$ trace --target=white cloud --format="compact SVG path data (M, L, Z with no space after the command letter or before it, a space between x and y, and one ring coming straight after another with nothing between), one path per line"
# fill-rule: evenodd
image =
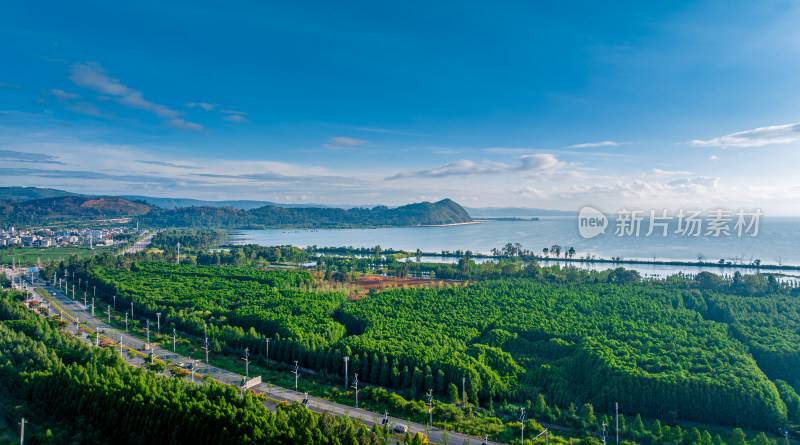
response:
M586 148L597 147L612 146L616 146L620 144L613 141L603 141L599 142L584 143L571 145L564 148Z
M75 100L81 99L81 95L73 93L69 93L59 89L52 89L46 92L46 93L51 95L62 101L66 101Z
M69 76L69 80L79 86L91 89L102 94L114 96L125 96L137 92L120 83L119 79L111 78L107 75L107 71L99 64L95 62L88 62L86 63L79 63L73 64L70 68L72 74Z
M717 186L719 179L718 177L711 177L699 176L701 177L690 178L688 177L674 180L667 183L667 187L678 188L689 188L698 187L713 188Z
M691 174L687 171L673 171L665 170L657 168L654 168L650 173L651 175L656 176L663 176L684 175L688 175Z
M241 115L247 115L248 113L246 112L233 110L227 109L222 109L224 110L219 110L223 113Z
M545 172L558 169L566 165L551 154L535 154L518 157L519 162L515 165L511 165L485 160L479 163L468 160L459 160L428 169L410 172L401 172L385 179L390 180L413 177L434 178L453 176L465 176L498 174L516 172Z
M216 108L219 104L213 104L202 102L197 103L191 102L186 104L186 106L190 108L199 107L205 110L206 111L211 111Z
M204 126L196 123L188 122L183 119L179 118L175 118L168 121L164 122L164 125L181 129L186 130L192 130L199 131L204 129Z
M162 118L174 118L182 114L179 112L163 105L157 104L149 101L144 98L141 92L137 91L131 94L115 99L120 104L132 108L148 111Z
M711 155L709 158L709 160L714 161L716 161L720 159L717 155Z
M126 107L148 111L162 118L174 118L183 114L166 106L146 100L141 92L123 85L118 79L109 77L107 70L97 63L92 62L74 64L70 67L71 75L67 78L79 86L91 89L98 93L115 97L116 102Z
M723 148L734 147L759 147L772 144L783 144L795 142L800 140L800 123L762 127L751 130L738 132L727 135L706 140L695 140L689 141L690 145L696 147L719 147Z
M229 115L227 116L223 116L222 119L226 121L240 123L249 123L250 121L245 117L241 115Z
M368 143L368 141L354 138L350 137L333 137L329 139L329 143L323 144L323 147L334 150L351 149L357 146L360 146Z

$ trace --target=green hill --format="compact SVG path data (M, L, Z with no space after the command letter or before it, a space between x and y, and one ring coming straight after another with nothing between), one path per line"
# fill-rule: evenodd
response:
M45 225L56 221L63 222L136 216L141 224L159 227L266 228L325 228L418 226L463 223L472 221L464 209L452 200L447 199L434 203L427 202L411 204L395 208L380 206L371 209L363 208L297 207L287 208L270 205L249 210L243 210L230 207L200 206L166 209L148 205L141 201L132 201L117 197L93 197L69 195L35 199L18 200L14 199L0 200L0 225ZM34 196L37 192L29 192L26 196Z
M60 190L47 188L31 187L0 187L0 200L11 200L22 201L66 196L82 196L77 194Z

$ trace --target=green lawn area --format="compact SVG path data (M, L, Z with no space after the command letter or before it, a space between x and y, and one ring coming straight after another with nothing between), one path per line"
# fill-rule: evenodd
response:
M38 260L44 263L54 260L66 259L72 255L85 256L93 256L112 251L114 247L108 247L104 246L91 248L82 246L71 246L67 247L46 247L42 248L36 247L17 247L12 250L7 248L0 250L0 263L11 265L13 258L16 258L16 263L26 265L35 265Z

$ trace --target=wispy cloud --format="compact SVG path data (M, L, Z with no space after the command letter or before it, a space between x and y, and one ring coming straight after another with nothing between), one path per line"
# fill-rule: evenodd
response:
M56 161L56 157L48 154L15 151L9 150L0 150L0 160L19 162L45 163L66 165L62 162Z
M331 137L328 144L323 144L324 148L335 149L349 149L366 144L369 141L354 138L350 137Z
M688 175L691 174L687 171L679 171L681 170L675 171L665 170L657 168L655 168L648 174L655 176L663 176L684 175Z
M21 90L25 89L23 86L19 85L0 82L0 88L13 89Z
M55 97L59 100L65 102L73 100L78 100L82 98L79 94L69 93L59 89L52 89L44 93L51 95Z
M795 142L800 140L800 123L762 127L751 130L738 132L727 135L706 140L695 140L689 141L689 145L696 147L719 147L723 148L736 147L759 147L772 144L783 144Z
M188 169L199 169L200 167L184 165L177 164L169 162L162 161L148 160L138 160L135 162L146 164L162 166L175 168Z
M203 125L185 121L179 117L182 113L164 105L147 100L141 91L129 87L121 83L119 79L110 77L107 70L98 63L94 62L77 63L70 66L70 73L69 80L81 87L90 89L103 95L112 96L117 103L129 108L147 111L163 119L172 119L164 123L166 125L184 129L203 130Z
M181 118L176 118L164 122L163 125L180 129L185 130L189 130L200 131L204 129L203 125L191 122L186 121Z
M228 109L223 109L219 111L223 112L221 113L240 115L245 115L249 114L247 112L234 110Z
M485 160L479 163L468 160L460 160L428 169L409 172L402 172L386 178L386 180L393 180L412 177L431 178L437 178L453 176L466 176L498 174L516 172L541 172L560 168L566 165L551 154L535 154L531 155L520 156L517 163L512 165Z
M234 115L223 116L222 119L226 121L240 123L249 123L250 121L245 117L241 115L236 114Z
M421 137L430 136L427 134L418 133L412 132L408 132L400 130L387 129L370 127L354 126L345 126L342 128L347 128L349 129L368 132L388 134L403 136L408 136Z
M584 143L567 146L564 148L588 148L597 147L614 146L618 146L619 144L618 142L610 141L603 141L599 142Z
M191 102L186 104L186 106L190 108L199 107L205 110L206 111L211 111L215 109L218 105L219 104L213 104L202 102L197 103Z

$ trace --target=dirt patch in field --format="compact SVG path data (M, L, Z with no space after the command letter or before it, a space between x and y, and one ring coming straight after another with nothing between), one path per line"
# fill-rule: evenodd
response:
M402 278L387 276L371 275L367 275L352 283L361 290L367 292L371 289L375 289L379 291L387 288L398 287L437 287L456 284L463 284L465 281L445 280L441 280L425 278L406 277Z

